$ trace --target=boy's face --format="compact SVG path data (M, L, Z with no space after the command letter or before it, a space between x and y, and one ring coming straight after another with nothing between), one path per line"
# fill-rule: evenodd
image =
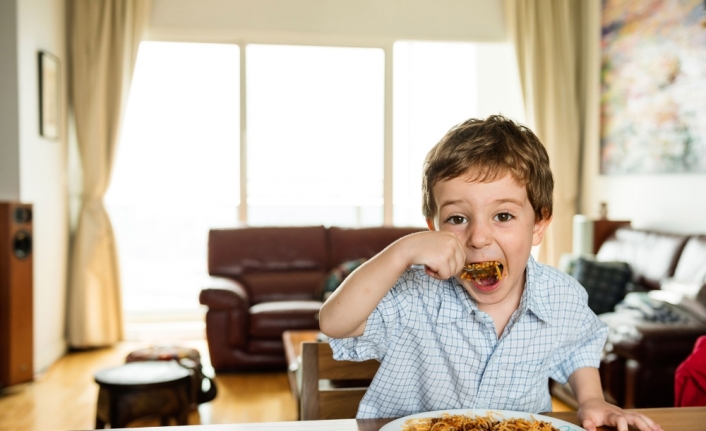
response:
M551 219L535 222L535 213L528 198L526 188L518 183L509 173L491 182L469 182L467 175L439 182L432 188L437 210L435 219L426 219L430 229L453 232L457 235L466 252L466 264L497 261L503 266L501 279L494 278L465 280L457 277L480 306L487 305L502 304L519 299L524 285L526 264L533 245L539 245Z

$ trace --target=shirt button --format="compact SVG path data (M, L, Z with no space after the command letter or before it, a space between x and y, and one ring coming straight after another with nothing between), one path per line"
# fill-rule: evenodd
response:
M474 318L475 318L476 321L482 323L484 320L483 316L478 313L476 313Z
M488 407L488 404L484 401L480 401L479 403L478 401L477 407L481 409L484 409Z

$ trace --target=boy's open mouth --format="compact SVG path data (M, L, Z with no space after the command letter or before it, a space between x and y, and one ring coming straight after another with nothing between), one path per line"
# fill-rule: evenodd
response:
M497 283L503 276L503 264L497 261L485 261L487 262L470 263L465 266L459 278L466 280L471 280L477 284L483 286L491 286Z

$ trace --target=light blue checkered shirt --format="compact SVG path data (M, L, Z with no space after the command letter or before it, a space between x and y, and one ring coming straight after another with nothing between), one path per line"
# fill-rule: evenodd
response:
M587 306L586 290L570 276L552 267L540 264L530 257L527 266L526 287L519 306L499 339L490 316L479 310L475 302L455 278L440 281L427 276L423 270L411 269L405 272L367 320L364 334L359 337L329 340L336 359L360 361L374 359L381 360L380 368L360 404L356 418L379 418L400 417L421 412L448 409L502 409L536 413L552 411L551 398L548 388L548 377L564 384L575 370L582 367L599 367L601 349L606 341L608 329Z

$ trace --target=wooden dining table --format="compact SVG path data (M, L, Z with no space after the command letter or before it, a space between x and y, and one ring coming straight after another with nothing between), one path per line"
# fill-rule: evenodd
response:
M277 422L181 426L147 428L145 430L160 431L278 431L378 431L386 424L394 420L394 418L387 419L350 419L307 421ZM637 409L633 410L644 414L660 424L664 431L706 431L706 407L686 407L684 408L663 408ZM575 424L579 424L575 412L551 412L544 415ZM615 428L607 427L599 427L599 431L615 431Z

